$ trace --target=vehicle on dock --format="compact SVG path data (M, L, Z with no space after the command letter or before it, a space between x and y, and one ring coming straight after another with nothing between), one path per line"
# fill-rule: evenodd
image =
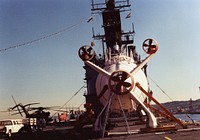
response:
M3 135L9 135L7 136L11 137L13 133L18 133L23 126L24 126L22 122L22 119L4 119L6 120L1 120L0 123L0 133Z

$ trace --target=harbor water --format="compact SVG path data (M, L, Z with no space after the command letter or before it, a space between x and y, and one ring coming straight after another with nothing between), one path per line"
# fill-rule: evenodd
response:
M182 120L189 121L191 121L191 119L195 121L199 121L200 123L200 114L175 114L174 116Z

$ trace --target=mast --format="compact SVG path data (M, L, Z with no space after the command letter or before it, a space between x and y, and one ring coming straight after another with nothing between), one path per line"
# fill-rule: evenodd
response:
M131 5L129 2L129 0L105 0L105 3L97 3L95 4L93 0L92 1L92 6L91 10L93 14L99 13L101 14L103 19L103 23L102 26L104 30L104 34L100 35L100 34L95 35L94 32L94 28L93 31L93 38L96 40L102 40L102 42L106 44L107 49L110 49L112 54L116 54L115 53L113 50L113 46L117 44L119 45L120 49L124 46L126 46L134 43L134 39L133 37L135 33L133 27L132 31L130 31L126 32L122 31L121 20L120 12L130 11L130 7ZM130 18L130 14L129 12L129 16Z
M96 3L95 4L95 0L92 0L91 7L92 14L100 14L102 18L102 24L101 26L104 32L100 34L100 33L95 34L94 28L92 28L93 38L94 40L98 40L102 42L102 53L103 59L96 56L91 60L90 61L94 63L96 65L102 68L104 67L106 63L110 58L114 56L119 55L119 52L115 51L114 52L114 47L116 44L118 45L120 50L126 49L128 56L133 56L130 52L134 53L135 51L135 46L133 45L134 41L134 37L133 39L135 33L133 28L132 31L126 31L128 32L123 31L121 23L121 15L120 17L121 12L129 12L131 10L129 0L102 0L102 2ZM86 70L85 77L85 78L87 85L87 94L84 95L86 99L86 104L92 104L92 109L96 115L98 115L102 109L103 107L99 100L100 97L97 97L96 88L95 86L98 75L98 72L97 72L85 63L84 69ZM105 91L101 90L103 95L106 90L106 86ZM132 26L133 27L133 23Z

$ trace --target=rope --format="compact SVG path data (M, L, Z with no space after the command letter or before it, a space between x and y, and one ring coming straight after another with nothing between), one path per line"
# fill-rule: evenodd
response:
M128 123L128 121L123 108L120 97L119 96L118 94L117 96L120 106L121 109L126 123L127 128L127 132L130 133L130 127Z
M172 102L174 100L160 87L149 75L149 79L162 91Z
M91 21L93 18L91 15L90 17L81 21L80 21L77 23L68 27L53 33L39 38L37 39L26 42L12 46L6 48L0 49L0 52L8 51L8 50L16 48L25 46L33 44L37 42L40 42L41 41L49 38L60 34L69 30L79 25L85 23L83 22L87 22L87 23Z
M77 107L79 108L86 102L84 101Z
M55 114L56 114L61 111L61 110L65 105L66 107L66 103L67 105L73 98L74 97L86 86L84 85L76 92L75 93L75 94L71 96L71 98L62 106L58 109L59 110L55 112L57 113L55 113L51 116L55 116Z
M162 91L171 101L173 101L172 98L170 98L168 94L163 90L161 88L155 81L154 82L150 76L149 75L149 79ZM187 116L186 117L190 119L193 123L194 125L194 120L190 117L188 113L183 113Z

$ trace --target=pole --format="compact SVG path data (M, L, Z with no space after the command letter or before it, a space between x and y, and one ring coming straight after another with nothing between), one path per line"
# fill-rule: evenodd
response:
M139 83L136 83L136 86L147 96L153 101L155 102L153 103L155 103L168 115L169 115L170 118L176 122L181 126L184 128L187 128L187 126L185 125L179 120L175 117L174 118L173 114L169 111L162 105L154 98L153 99L152 95L147 92L143 89Z

